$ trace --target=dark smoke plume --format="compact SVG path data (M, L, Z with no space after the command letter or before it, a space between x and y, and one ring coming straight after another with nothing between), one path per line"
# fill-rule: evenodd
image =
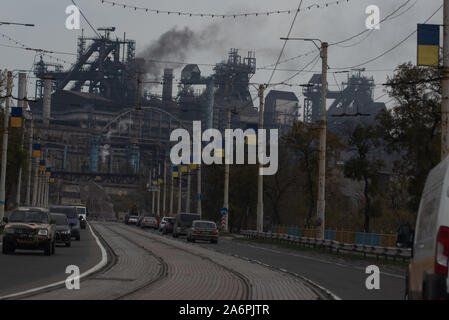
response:
M143 50L143 52L138 57L146 59L145 66L147 74L154 78L159 79L165 66L161 63L152 62L147 60L179 61L181 62L185 61L187 54L193 50L201 50L208 44L213 43L218 32L218 27L211 24L208 28L201 32L197 33L187 27L179 30L175 27L161 35L158 39ZM174 69L182 67L182 65L170 64L166 66Z

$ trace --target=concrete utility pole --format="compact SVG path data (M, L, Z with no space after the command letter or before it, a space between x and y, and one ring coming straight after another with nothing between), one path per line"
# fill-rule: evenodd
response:
M164 168L163 185L163 197L162 210L163 216L165 216L167 215L166 208L166 202L167 184L167 160L164 160Z
M186 203L186 212L189 213L190 213L190 202L191 184L191 174L190 167L188 164L187 181L187 186Z
M444 8L443 17L443 68L442 91L442 103L441 107L442 117L442 127L441 156L442 160L449 155L449 1L443 1Z
M158 185L157 196L157 207L156 212L158 217L160 214L160 187L161 187L159 183L160 171L161 171L160 168L160 162L158 165L158 177L157 175L158 182L157 187Z
M152 189L151 193L152 193L152 214L156 213L155 212L155 193ZM155 186L153 186L154 172L154 167L150 172L150 187L151 189Z
M9 71L7 74L7 86L5 106L4 113L4 127L2 145L2 154L0 186L0 221L3 219L5 212L6 176L7 155L8 147L8 131L10 111L10 98L12 91L12 80L13 82L12 72Z
M16 106L22 108L24 116L26 112L24 107L26 106L24 99L25 99L27 95L26 91L26 86L27 82L26 73L19 73L18 97L18 102ZM20 206L21 198L21 193L22 171L22 166L20 166L18 175L17 184L16 200L15 205L16 207ZM21 149L23 149L25 134L25 117L22 121L22 136L20 141L20 145Z
M182 171L181 166L179 166L178 173L178 204L177 213L181 213L182 209Z
M263 206L263 175L259 174L263 166L259 159L258 182L258 190L257 213L257 232L263 232L264 211ZM259 89L259 122L258 129L262 131L264 124L264 94L265 86L260 84Z
M202 219L202 209L201 198L202 196L201 191L202 193L201 186L201 165L202 164L198 165L197 174L197 214L201 215L200 216L200 219Z
M26 199L26 203L27 207L32 205L31 200L31 182L33 163L33 154L32 156L33 149L34 129L34 122L31 116L31 111L30 114L30 124L29 141L29 145L28 152L29 156L28 163L27 184Z
M39 197L39 206L42 207L44 203L45 185L45 169L43 172L41 169L40 174L40 180Z
M37 206L39 197L38 198L39 182L39 169L40 157L36 157L35 159L34 174L33 194L32 206ZM38 138L38 144L40 144L40 138Z
M174 212L173 211L174 191L174 179L173 174L171 174L170 189L170 203L169 208L170 216L173 216Z
M321 118L319 127L320 131L319 163L319 182L318 189L317 212L317 217L320 224L319 233L317 237L324 240L325 226L325 182L326 160L326 144L327 100L327 70L328 66L327 62L328 58L328 43L322 42L321 54L322 62L322 81L321 104Z
M226 209L225 220L224 226L223 229L224 232L228 232L229 228L229 182L230 168L229 161L226 161L226 159L231 160L227 158L229 158L229 154L226 154L226 146L224 147L225 153L224 152L225 166L224 187L224 197L223 208ZM231 129L231 110L229 107L227 110L227 129Z

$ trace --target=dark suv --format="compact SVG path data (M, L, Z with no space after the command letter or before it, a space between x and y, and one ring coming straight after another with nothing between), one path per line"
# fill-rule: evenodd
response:
M200 220L200 216L199 214L187 213L179 213L175 216L175 220L173 230L173 237L177 238L181 235L186 235L187 233L187 229L191 228L194 220Z
M78 213L76 207L77 206L51 206L50 208L50 212L52 213L61 214L65 214L67 217L69 224L71 228L71 237L77 239L75 240L80 241L80 221L78 217Z
M2 219L6 224L4 230L2 249L2 254L7 254L14 253L15 249L36 250L44 250L45 255L50 255L55 253L55 236L56 228L55 223L47 209L34 207L21 207L14 210L9 216L9 218L5 217Z

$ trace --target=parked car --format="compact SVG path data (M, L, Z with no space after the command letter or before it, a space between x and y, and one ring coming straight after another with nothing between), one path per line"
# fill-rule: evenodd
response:
M194 220L198 220L200 219L200 215L199 214L187 213L178 213L175 217L175 221L173 231L173 237L178 237L181 235L185 235L187 234L187 230L191 227Z
M76 211L76 206L51 206L50 208L50 212L53 213L65 214L67 216L71 230L71 237L77 239L75 240L80 241L80 222L78 216L77 209Z
M174 226L175 220L175 218L173 217L166 217L166 220L164 225L162 229L162 233L164 234L173 233Z
M128 221L127 225L128 224L129 225L136 225L139 219L139 217L137 216L129 216Z
M159 231L161 232L163 229L165 225L167 220L170 217L163 217L160 221L158 228L158 232Z
M2 253L7 254L14 253L15 249L36 250L44 250L44 254L48 256L55 253L56 231L56 227L55 222L52 218L48 210L44 208L32 207L19 207L12 212L9 217L4 217L3 220L5 224L2 246Z
M71 246L71 231L70 227L69 222L66 215L62 214L51 214L52 219L55 221L56 225L56 243L61 243L65 244L66 248Z
M218 243L218 230L215 222L202 220L196 220L192 222L192 227L187 230L187 241L191 242L195 242L196 240L200 240L209 241L216 244Z
M136 226L141 226L142 221L144 218L144 216L139 216L138 220L136 224Z
M141 224L141 228L151 228L158 229L159 223L158 225L158 220L156 217L152 217L146 216L148 217L143 217Z
M420 202L413 240L412 251L412 256L406 277L406 298L411 299L440 300L449 298L448 287L449 233L449 157L446 157L443 161L430 171L425 184Z

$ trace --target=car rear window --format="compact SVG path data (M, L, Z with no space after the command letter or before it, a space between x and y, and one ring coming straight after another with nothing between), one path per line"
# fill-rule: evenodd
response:
M68 225L68 220L66 216L64 215L52 215L52 219L54 219L56 223L56 225Z
M180 214L180 217L181 221L186 222L190 222L194 220L199 218L199 216L198 215L186 214Z
M11 214L9 218L9 222L14 222L35 223L49 223L47 213L40 211L31 210L27 211L20 210L16 210L11 213Z
M196 222L194 225L194 227L199 228L216 229L216 224L212 222Z
M50 210L51 213L57 213L64 214L69 218L78 218L77 212L75 207L51 207Z

